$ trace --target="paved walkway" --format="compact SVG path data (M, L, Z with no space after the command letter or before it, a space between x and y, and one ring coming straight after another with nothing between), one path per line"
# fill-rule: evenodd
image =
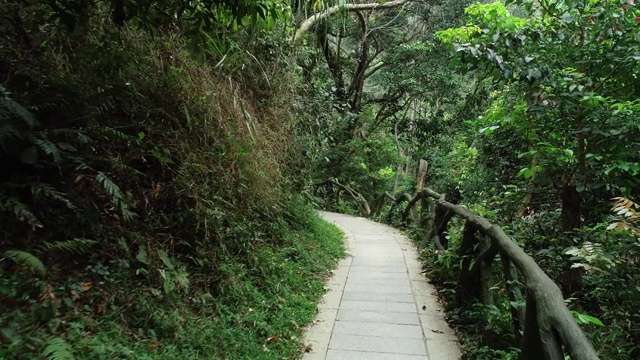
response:
M333 213L321 212L325 219L338 225L345 232L348 243L348 257L341 261L328 284L329 290L319 306L319 316L309 328L305 340L308 352L303 355L303 360L460 360L460 351L456 337L443 318L443 312L436 298L436 291L421 274L421 269L414 246L398 230L361 218Z

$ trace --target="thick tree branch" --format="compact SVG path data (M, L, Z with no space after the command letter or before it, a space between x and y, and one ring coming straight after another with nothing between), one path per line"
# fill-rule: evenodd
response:
M337 99L342 104L345 100L345 88L342 69L342 64L340 63L339 52L339 43L338 46L338 54L334 54L329 43L329 39L326 32L318 28L317 35L318 42L323 51L323 54L333 78L336 90L334 92Z
M358 60L357 67L355 71L349 88L348 95L349 97L353 96L351 103L351 111L355 113L359 113L361 106L362 93L365 77L365 73L369 63L369 45L367 37L367 21L360 11L355 11L356 17L357 17L361 27L362 33L360 44L360 55Z
M347 185L342 184L332 178L330 178L314 185L317 187L330 184L335 186L344 191L348 193L356 203L360 209L361 212L364 217L368 217L371 213L370 207L367 201L364 196Z
M387 63L380 63L376 65L369 69L369 70L364 76L366 80L368 78L378 71L384 67L390 65Z
M304 34L310 30L315 23L323 20L341 11L377 10L393 8L400 6L408 2L410 0L396 0L383 3L350 4L344 5L336 5L312 16L301 23L297 30L293 40L295 42L299 40Z

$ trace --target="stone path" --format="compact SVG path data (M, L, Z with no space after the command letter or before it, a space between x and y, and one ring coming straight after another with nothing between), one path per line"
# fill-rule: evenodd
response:
M329 290L319 306L319 316L309 328L305 340L309 351L303 355L303 360L455 360L461 359L457 339L443 317L442 309L437 301L435 288L429 284L421 273L421 269L414 246L396 229L361 218L334 213L322 212L324 218L342 228L346 235L348 243L347 258L342 260L328 284Z

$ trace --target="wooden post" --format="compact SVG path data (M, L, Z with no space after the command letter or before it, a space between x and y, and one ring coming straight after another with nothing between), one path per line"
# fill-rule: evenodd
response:
M481 295L481 281L479 272L473 272L471 268L473 260L477 260L479 254L478 247L479 242L476 234L478 230L476 226L467 221L465 226L461 243L457 253L461 259L458 284L458 288L456 292L456 298L457 306L464 310L469 309L474 302L480 299Z
M508 298L510 302L510 307L513 325L514 336L516 343L520 345L522 342L522 333L524 329L524 321L525 317L524 306L519 304L524 300L522 296L521 290L517 282L518 280L518 273L515 267L505 254L501 253L500 255L505 281L505 285Z
M479 272L480 285L482 300L485 309L482 320L484 342L490 345L495 343L496 339L496 332L489 326L488 313L490 307L494 306L493 294L491 289L493 286L492 264L495 256L485 257L487 256L479 256L476 261L479 262L480 269ZM479 242L481 254L488 252L491 245L490 240L484 234L483 233Z

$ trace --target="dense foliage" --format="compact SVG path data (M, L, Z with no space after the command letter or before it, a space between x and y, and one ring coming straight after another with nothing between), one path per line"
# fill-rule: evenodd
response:
M316 164L316 179L333 178L337 182L318 182L324 207L400 221L400 203L411 198L420 185L419 160L428 162L426 185L446 194L449 201L460 203L504 227L561 287L567 302L600 354L606 359L633 359L639 356L637 323L640 286L637 270L638 242L636 204L640 196L639 90L640 50L638 34L640 11L635 1L517 1L511 4L450 2L424 7L418 2L379 12L346 13L316 27L315 38L317 49L307 48L297 57L307 81L305 91L317 133L309 153ZM503 290L495 290L493 307L459 311L452 309L451 320L467 333L466 356L473 359L517 358L518 348L509 320L511 309L524 304L510 302ZM445 298L454 291L462 258L454 250L462 238L462 222L448 233L449 251L441 252L428 247L424 256L435 280L442 285ZM365 50L374 55L366 57L361 99L357 103L347 89L357 89L358 72ZM477 321L489 312L490 324ZM360 204L364 198L371 205L368 210ZM412 230L419 237L425 236L418 227ZM387 199L397 200L393 207Z
M298 193L301 180L291 175L302 163L292 135L297 120L292 107L294 75L287 56L289 31L278 21L292 11L286 4L275 1L154 2L112 1L97 2L11 1L0 5L0 245L0 358L95 359L133 358L140 359L280 358L294 356L300 352L302 325L312 320L326 273L342 251L339 231L321 222Z

